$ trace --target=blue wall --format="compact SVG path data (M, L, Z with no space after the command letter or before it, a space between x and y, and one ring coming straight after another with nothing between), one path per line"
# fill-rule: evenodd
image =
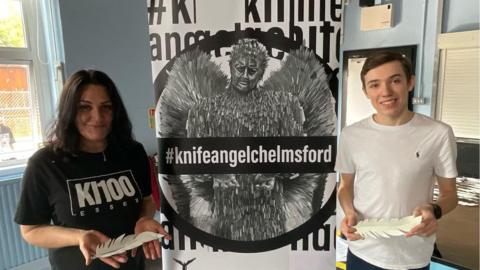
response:
M60 0L59 2L64 48L66 73L67 77L78 69L91 68L102 70L111 76L121 93L134 128L134 132L137 140L144 144L147 153L151 154L157 150L154 130L149 128L147 114L148 107L154 107L154 97L150 61L150 53L147 16L147 6L146 1L118 0Z
M415 1L409 0L383 1L381 4L392 3L393 7L393 27L388 29L368 31L360 31L360 16L361 8L359 7L358 0L353 0L345 7L344 20L344 42L342 47L343 51L410 45L417 45L417 59L415 96L421 92L421 96L425 97L427 102L423 105L415 105L413 110L427 115L431 115L431 106L430 99L432 95L432 84L434 80L434 66L436 35L440 32L439 25L438 14L441 7L438 1L416 0Z
M389 29L369 31L360 31L360 13L359 0L351 0L344 10L344 40L342 46L342 51L411 45L417 45L416 73L417 77L415 91L415 95L420 95L426 99L426 103L422 105L414 105L414 111L428 115L432 115L432 97L436 92L436 64L438 60L438 55L436 43L438 33L445 32L473 30L479 29L478 25L479 19L479 0L448 0L444 1L438 0L406 0L382 1L382 4L392 3L394 12L393 19L393 27ZM342 78L339 79L342 87ZM342 69L339 74L343 73Z
M480 1L476 0L444 0L444 9L442 27L442 33L456 32L476 30L480 29L480 18L479 14L480 8Z
M146 1L116 0L59 0L63 33L67 76L79 68L91 67L104 70L112 77L119 87L134 125L134 131L138 140L143 143L149 153L156 152L156 143L154 131L148 127L147 116L147 108L154 106L153 90L151 72L146 5ZM357 0L350 0L344 11L344 39L341 51L409 45L417 45L417 84L415 90L426 98L426 104L413 106L415 111L431 116L432 107L431 99L435 91L437 51L436 42L438 33L479 29L479 0L410 0L380 1L384 4L392 2L394 13L394 27L388 29L362 32L359 28L360 22L360 8ZM340 88L343 83L340 77Z

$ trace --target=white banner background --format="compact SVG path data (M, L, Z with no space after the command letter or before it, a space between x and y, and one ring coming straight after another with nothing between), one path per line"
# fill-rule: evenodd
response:
M294 1L270 0L184 0L163 1L159 0L147 0L151 51L152 55L152 77L154 82L166 65L181 51L195 42L192 33L214 35L219 31L234 31L236 23L241 30L248 28L258 28L262 31L266 32L275 28L276 33L281 29L286 37L300 42L311 49L328 64L331 70L338 71L338 50L340 35L341 0L300 0ZM296 241L298 249L294 251L291 244L274 250L256 253L241 253L217 251L213 248L196 242L196 249L191 249L189 237L185 236L185 248L179 251L179 231L175 228L172 232L174 249L163 249L163 269L169 270L178 269L201 270L220 269L271 269L280 270L335 269L335 216L332 215L317 232L318 237L314 240L314 233ZM331 173L327 179L322 206L335 195L335 174ZM225 74L230 74L226 55L211 59L221 66ZM164 200L173 201L168 185L160 174L160 185L164 194ZM270 58L269 65L263 78L267 78L271 72L279 67L280 61ZM167 217L162 214L162 220L168 224ZM158 100L161 89L155 89ZM176 42L172 37L177 37L180 42Z

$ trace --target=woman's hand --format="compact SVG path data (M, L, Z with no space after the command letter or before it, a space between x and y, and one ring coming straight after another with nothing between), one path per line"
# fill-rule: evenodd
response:
M85 264L89 266L92 261L92 256L95 255L97 246L109 240L107 236L98 231L93 230L89 230L82 234L78 240L79 244L80 251L81 251L85 259ZM127 262L128 258L125 254L117 254L119 255L114 255L110 257L98 258L105 263L115 268L119 268L121 263Z
M164 229L162 225L152 218L146 217L141 217L137 222L135 228L135 234L139 234L146 231L162 234L167 240L171 240L172 238ZM147 259L155 260L161 257L161 247L158 239L143 244L143 248L144 254ZM132 254L133 258L136 254L136 249L132 249Z

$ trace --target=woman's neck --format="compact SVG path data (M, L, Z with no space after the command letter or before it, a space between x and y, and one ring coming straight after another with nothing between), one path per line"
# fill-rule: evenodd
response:
M80 150L84 152L91 153L98 153L102 152L106 149L107 145L107 142L105 141L101 141L103 142L82 142L80 145Z

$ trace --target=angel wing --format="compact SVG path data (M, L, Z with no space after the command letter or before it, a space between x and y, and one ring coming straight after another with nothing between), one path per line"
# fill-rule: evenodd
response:
M275 72L265 81L263 88L272 91L283 91L288 92L297 97L303 110L305 118L303 125L303 131L308 136L331 136L336 134L336 123L335 102L329 87L329 79L326 73L323 64L318 60L313 52L302 46L301 48L290 52L290 53L282 64L281 68ZM293 181L284 181L284 192L286 205L287 225L287 229L294 228L303 222L319 209L323 199L323 195L327 174L301 174Z
M189 110L202 98L218 95L224 91L228 82L227 77L221 70L219 66L212 61L210 55L197 49L183 54L176 59L169 75L167 83L159 99L157 106L157 110L159 119L157 131L161 138L184 137L186 136L185 128Z
M283 63L281 68L272 74L264 83L263 88L273 91L284 91L290 93L298 98L303 109L305 117L304 128L305 133L309 136L335 135L336 120L335 109L335 103L328 84L329 79L323 66L311 51L304 47L291 51Z
M219 66L212 61L210 55L197 49L183 54L176 59L169 75L167 83L161 95L157 104L157 129L158 135L162 138L186 137L186 126L189 110L203 98L215 96L225 91L228 81L227 77L221 70ZM185 218L189 218L190 207L191 189L178 177L173 176L168 178L169 185L171 189L180 214Z
M388 238L392 236L400 236L411 230L415 226L421 223L422 217L420 216L415 217L413 216L408 216L403 218L397 219L369 219L360 221L354 228L358 231L355 232L359 234L363 237L382 238Z

